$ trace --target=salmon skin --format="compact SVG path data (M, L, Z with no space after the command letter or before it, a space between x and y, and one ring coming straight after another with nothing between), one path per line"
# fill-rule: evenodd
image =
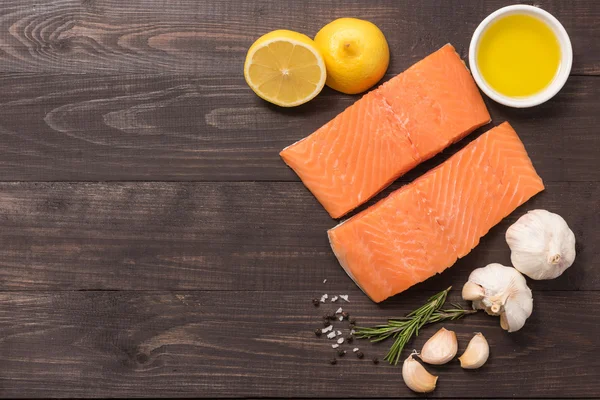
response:
M527 200L544 189L543 181L536 172L520 139L509 123L505 122L482 135L443 163L411 183L402 187L380 202L330 230L328 234L332 248L341 265L358 286L375 302L380 302L446 269L470 252L490 229Z
M490 116L479 92L468 70L452 46L448 44L363 97L311 135L284 149L280 154L286 164L292 168L333 218L339 218L368 200L406 172L484 124L490 122Z

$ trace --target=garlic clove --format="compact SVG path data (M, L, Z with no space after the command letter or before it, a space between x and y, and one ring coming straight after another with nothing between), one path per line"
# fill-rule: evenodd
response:
M540 209L530 211L521 217L512 225L508 229L506 233L506 240L511 250L511 262L516 269L531 278L536 280L553 279L559 276L573 264L576 255L575 244L575 236L564 219L559 215Z
M508 267L494 263L482 268L475 269L470 275L468 281L480 286L484 289L484 299L473 301L473 307L476 309L483 309L487 314L501 317L500 321L502 328L511 332L515 332L523 327L527 318L531 315L533 306L532 294L522 274L514 268Z
M524 288L523 288L512 295L510 301L505 302L507 303L503 305L504 311L503 315L506 320L507 327L505 329L509 332L514 332L520 330L524 325L526 320L532 313L533 307L533 303L531 291L526 285L525 278L521 275L523 282Z
M444 329L446 328L442 328L432 336L425 344L421 352L420 357L426 363L434 365L441 365L447 363L455 357L458 349L458 344L455 332Z
M484 365L489 356L489 345L484 336L480 333L476 333L474 337L470 341L464 353L459 358L462 369L477 369Z
M417 353L413 353L403 362L402 375L405 384L412 390L419 393L425 393L433 391L435 388L438 377L431 374L417 361L412 357Z
M500 315L500 324L502 329L507 330L509 329L509 327L507 319L506 314L502 313L504 314Z
M477 301L481 300L485 297L485 293L484 288L470 281L467 281L463 287L462 292L462 299L472 301Z

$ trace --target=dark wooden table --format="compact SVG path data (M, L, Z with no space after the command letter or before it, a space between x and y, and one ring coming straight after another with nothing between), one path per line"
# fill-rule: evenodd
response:
M319 1L277 0L252 2L180 0L4 0L0 2L0 374L0 397L92 396L413 397L403 383L399 367L371 363L371 357L383 357L388 346L358 342L366 357L361 361L351 353L331 367L331 343L312 334L323 314L338 307L329 303L315 309L310 300L323 294L349 294L351 303L343 306L363 324L374 324L404 314L441 289L454 284L450 299L459 301L460 289L471 270L491 262L511 263L503 233L524 211L541 207L565 216L578 240L577 263L557 280L529 282L534 292L534 313L522 330L511 335L501 330L497 319L480 314L447 325L458 332L461 352L473 331L483 331L491 345L491 359L481 371L463 371L456 362L432 370L440 375L438 388L430 397L467 398L600 397L600 206L600 1L535 1L560 19L571 36L574 52L573 73L563 90L550 102L529 110L508 109L486 99L495 125L508 119L520 134L547 189L492 230L472 253L444 273L378 306L369 301L343 272L329 248L325 231L336 224L278 157L279 150L310 133L358 99L326 89L312 103L293 109L281 109L261 101L246 87L241 70L247 48L259 35L279 27L314 35L321 26L336 17L353 16L373 21L385 32L393 55L386 80L450 41L465 59L471 34L485 16L510 1ZM405 176L386 193L442 162L491 124ZM417 348L440 326L427 328L409 347Z

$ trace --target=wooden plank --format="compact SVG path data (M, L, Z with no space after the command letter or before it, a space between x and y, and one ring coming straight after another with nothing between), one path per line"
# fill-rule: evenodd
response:
M309 301L314 292L92 292L0 293L0 353L3 359L0 374L0 397L74 397L187 396L210 397L251 396L302 397L414 397L401 380L400 366L372 363L371 357L383 358L389 344L375 345L360 340L341 346L349 352L334 366L327 364L333 353L330 339L315 337L313 330L321 325L322 312L336 310L338 303L316 308ZM461 354L475 330L483 332L491 346L490 360L481 370L463 371L456 360L444 366L427 368L440 376L437 390L428 397L476 398L491 397L590 397L600 392L600 363L597 353L600 349L597 338L598 313L591 311L600 306L600 292L534 292L534 312L521 331L511 334L501 330L498 319L481 313L443 325L457 332ZM431 292L410 291L379 307L362 296L350 297L351 302L342 305L360 324L377 324L392 316L404 314L422 303ZM404 358L414 348L420 349L426 339L442 325L425 328L404 352ZM350 350L359 346L366 356L360 361ZM348 334L347 324L336 322L335 326ZM451 302L459 299L457 291L450 295Z
M229 290L332 290L359 294L359 290L340 268L329 247L325 232L336 224L300 183L6 183L0 184L0 243L0 279L5 290L71 290L76 289L169 290L174 289ZM574 231L578 241L577 263L558 279L531 283L535 290L557 289L600 290L600 253L598 249L600 218L598 203L600 188L597 183L547 183L547 190L527 203L491 231L474 251L446 272L417 286L421 290L463 285L472 269L494 262L510 264L510 253L504 239L505 229L527 210L543 208L563 215Z
M138 0L124 2L117 0L5 0L0 14L0 72L117 73L138 73L173 72L207 76L221 75L236 76L240 74L247 49L258 36L275 29L285 28L300 31L312 36L324 25L335 18L353 16L370 20L382 29L392 49L391 73L397 73L447 42L453 43L465 56L471 36L477 25L491 12L515 1L499 0L480 2L465 2L458 0L435 2L382 0L365 2L343 0L298 2L294 0L242 2L231 0L215 2L199 2L195 0L173 0L168 3ZM597 21L600 16L600 8L596 2L580 0L566 2L541 0L534 3L554 14L565 26L570 35L574 50L573 73L600 75L600 28Z
M0 181L118 180L233 181L298 181L298 177L280 160L278 154L281 149L309 134L350 105L357 98L326 91L307 105L290 110L268 105L249 90L241 77L205 79L186 76L145 75L109 76L72 76L29 74L0 75L3 96L0 102ZM573 76L554 100L532 109L511 109L488 101L494 124L479 129L480 133L508 119L520 134L538 171L545 181L600 181L600 172L597 150L600 146L600 136L596 134L598 102L600 97L600 79ZM421 165L404 177L403 181L411 180L438 164L478 135L473 134L439 156Z

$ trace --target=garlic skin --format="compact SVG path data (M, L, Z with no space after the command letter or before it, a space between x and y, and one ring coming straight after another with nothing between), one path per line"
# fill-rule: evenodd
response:
M459 358L462 369L477 369L484 365L489 357L489 345L482 333L476 333L474 337L470 341L464 353Z
M405 383L409 388L415 392L422 393L432 392L435 388L438 377L431 374L417 361L412 357L417 353L413 353L403 362L402 372L402 376Z
M455 332L444 329L446 328L442 328L432 336L424 345L420 355L421 360L429 364L436 365L441 365L447 363L455 357L458 350L458 344Z
M573 264L576 255L575 246L575 236L565 221L560 215L543 210L539 209L530 211L521 217L512 225L508 229L506 233L506 240L511 250L511 262L515 268L532 279L538 280L553 279L559 276Z
M480 286L484 292L484 297L480 299L473 299L465 298L465 300L473 300L473 309L484 309L489 315L500 316L500 323L502 328L510 332L515 332L523 327L527 318L531 315L533 307L532 293L527 284L525 279L521 273L513 268L504 266L500 264L494 263L481 268L475 269L470 275L467 284L473 288L472 284ZM468 289L466 293L471 293Z

